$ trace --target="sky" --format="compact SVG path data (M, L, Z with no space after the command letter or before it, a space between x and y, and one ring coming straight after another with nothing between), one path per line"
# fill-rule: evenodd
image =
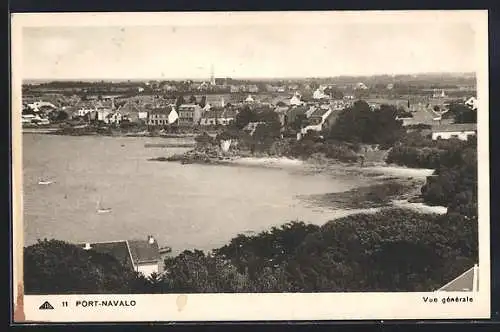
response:
M212 65L215 77L254 78L327 77L346 75L407 74L437 72L476 72L475 38L474 31L468 23L450 22L445 24L413 23L375 23L303 24L290 22L282 24L224 25L170 26L58 26L24 27L22 33L22 65L23 79L177 79L182 78L209 79Z

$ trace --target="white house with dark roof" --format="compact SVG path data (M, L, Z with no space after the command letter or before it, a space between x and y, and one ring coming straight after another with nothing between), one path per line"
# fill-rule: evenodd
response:
M303 102L301 100L301 96L297 93L295 93L292 97L289 102L290 105L294 106L298 106L303 104Z
M477 123L467 123L463 124L446 124L434 126L432 129L432 140L445 139L449 139L456 138L462 140L467 140L469 137L476 136L477 132Z
M475 97L471 97L465 101L464 104L469 107L473 110L477 110L477 104L478 102L476 98Z
M124 266L132 269L137 272L141 273L146 277L150 276L154 273L160 273L160 264L161 258L159 246L153 236L149 235L145 240L124 240L103 242L87 243L80 244L81 247L86 250L94 250L97 252L108 254L114 257Z

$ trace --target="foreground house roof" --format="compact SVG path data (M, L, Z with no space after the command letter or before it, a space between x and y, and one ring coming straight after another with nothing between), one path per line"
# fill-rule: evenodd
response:
M152 263L156 262L160 259L159 248L158 244L155 240L152 244L145 240L127 240L128 244L132 258L135 264L136 265L144 263Z
M108 242L92 243L79 244L82 248L87 250L91 249L97 252L110 255L117 259L123 266L133 269L134 265L129 251L127 241L112 241Z
M114 257L126 267L133 269L140 264L151 263L157 263L160 259L159 247L158 242L149 236L147 240L125 240L90 243L80 243L79 246L87 250L94 250L100 253L108 254Z
M465 123L463 124L446 124L433 126L432 131L435 132L459 132L472 131L476 131L477 129L477 124L475 123Z

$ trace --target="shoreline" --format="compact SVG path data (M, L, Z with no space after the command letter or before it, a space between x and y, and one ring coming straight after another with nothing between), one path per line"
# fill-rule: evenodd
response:
M317 204L352 210L376 209L391 207L407 208L417 212L443 214L447 213L447 208L443 206L433 206L423 203L420 194L421 187L425 184L427 177L433 174L434 169L412 168L379 162L370 163L364 167L353 163L345 163L332 160L299 159L284 157L258 157L236 156L221 156L217 158L201 154L205 159L199 159L190 155L187 162L182 160L187 155L176 155L166 158L154 158L149 160L173 162L180 162L184 164L197 164L229 166L258 167L273 169L299 170L308 173L318 173L330 175L336 177L360 177L367 181L365 185L357 185L354 189L339 193L327 193L320 195L315 199Z
M167 133L135 132L127 132L111 131L104 133L97 130L109 130L107 129L101 129L93 128L88 131L81 131L81 130L89 127L81 128L75 128L65 129L49 127L47 128L22 128L21 133L24 134L39 134L43 135L66 136L89 136L112 137L143 137L166 138L194 138L199 135L196 133ZM70 130L69 132L64 130Z

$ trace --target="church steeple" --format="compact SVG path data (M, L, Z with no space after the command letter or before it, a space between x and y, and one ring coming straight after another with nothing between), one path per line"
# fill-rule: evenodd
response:
M211 85L215 85L214 69L214 65L212 63L211 67L211 71L210 82Z

